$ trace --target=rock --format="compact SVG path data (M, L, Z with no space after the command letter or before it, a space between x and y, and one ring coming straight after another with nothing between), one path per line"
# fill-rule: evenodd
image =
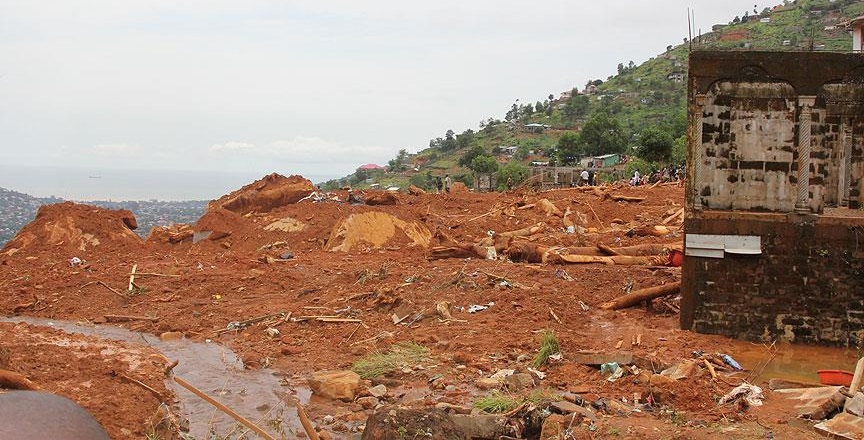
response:
M379 398L384 397L387 393L387 388L384 384L380 384L375 386L368 389L369 394L374 397Z
M797 401L794 405L799 417L814 420L821 420L844 404L846 399L840 391L842 387L836 386L827 386L827 387L796 389L787 389L774 391L775 395L785 397Z
M294 258L296 256L290 251L285 251L280 255L280 259L285 260L289 260Z
M168 332L164 332L160 334L160 339L163 341L171 341L183 339L184 335L182 332L175 332L172 331Z
M467 440L468 438L457 426L454 422L444 411L434 408L415 409L401 408L394 406L384 406L379 408L368 418L361 440L402 440L408 438L418 438L433 440Z
M494 389L500 387L503 383L497 379L487 378L480 378L474 383L478 388L482 390Z
M414 185L410 185L408 189L408 193L415 196L419 196L427 193L426 192L426 191Z
M374 194L367 199L365 203L370 206L383 205L394 205L398 204L398 200L393 193L388 191Z
M530 374L524 373L517 373L504 377L504 384L509 391L516 393L520 392L528 388L533 388L535 385L533 378Z
M857 392L852 399L847 401L845 408L846 412L856 415L860 417L864 416L864 393Z
M325 425L332 425L335 421L335 417L331 415L325 415L322 420L322 423Z
M507 435L506 424L506 418L500 415L480 414L451 414L450 417L453 422L459 429L464 436L471 439L497 439L503 435Z
M362 397L358 398L356 402L361 405L365 409L372 409L376 407L380 403L377 397Z
M830 420L815 425L814 429L830 438L850 439L860 439L864 438L864 419L849 413L841 412Z
M565 415L576 413L581 417L587 418L594 422L598 420L593 410L565 401L557 401L550 404L550 410L557 413Z
M309 385L313 392L319 396L335 400L353 401L360 386L360 376L352 371L320 371L312 374L309 380Z
M678 380L690 377L698 374L701 370L698 364L695 361L687 360L667 369L663 370L660 374L674 380Z
M265 330L265 335L266 333L269 337L274 338L280 334L279 330L275 328L271 327L270 327Z

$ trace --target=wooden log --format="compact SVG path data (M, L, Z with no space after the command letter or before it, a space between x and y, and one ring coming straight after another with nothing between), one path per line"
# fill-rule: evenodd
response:
M179 377L174 376L175 383L176 382L200 398L204 400L245 426L266 440L274 440L276 439L262 429L257 426L252 422L221 403L217 401L198 389Z
M0 370L0 388L20 390L39 390L38 386L28 379L22 374L6 370Z
M462 244L457 246L439 246L431 248L427 256L427 260L435 260L451 258L486 258L488 254L487 248L473 244Z
M635 228L628 232L628 236L636 235L641 236L656 236L660 237L668 235L671 231L665 226L659 225L654 226L643 226Z
M683 207L676 212L663 220L661 224L666 225L673 221L677 218L679 217L683 217L684 212L684 208Z
M497 234L498 235L505 238L514 237L521 237L530 236L542 232L545 228L545 224L541 222L535 225L517 230L504 232Z
M318 434L315 430L312 424L308 418L304 410L299 401L295 401L295 405L297 412L298 417L307 435L310 440L321 440Z
M564 255L556 255L554 261L573 264L598 264L614 265L615 263L610 256L594 256L578 255L566 254Z
M128 289L129 292L133 291L135 286L134 282L135 278L135 274L137 270L137 264L134 264L130 274L129 280Z
M649 288L641 289L637 290L608 302L601 304L600 308L608 310L617 310L633 306L645 301L664 296L676 294L680 292L681 282L679 281Z
M598 250L602 253L606 255L613 256L620 255L622 254L608 246L601 243L596 246Z

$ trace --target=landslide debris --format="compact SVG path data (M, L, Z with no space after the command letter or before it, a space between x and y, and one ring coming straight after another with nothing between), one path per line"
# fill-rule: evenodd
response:
M91 253L98 252L102 254L141 244L143 240L133 231L137 226L137 222L133 214L128 210L114 210L71 202L41 206L34 220L24 227L3 249L2 254L11 255L20 252L31 254L42 252L49 252L65 254Z
M273 173L259 180L247 185L212 202L208 206L208 213L211 209L220 208L242 215L252 212L269 212L281 206L296 203L314 192L316 188L310 180L298 175L287 177Z
M343 218L335 225L325 247L332 251L341 251L346 252L357 246L364 245L379 248L389 243L407 243L412 246L428 247L432 238L432 234L426 226L417 222L408 222L384 212L373 211L361 213L355 213Z

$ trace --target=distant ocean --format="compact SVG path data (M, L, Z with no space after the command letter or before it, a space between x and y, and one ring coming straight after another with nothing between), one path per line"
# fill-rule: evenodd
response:
M263 177L264 173L223 172L213 171L140 170L97 169L19 166L0 165L0 186L12 190L38 197L54 196L69 200L108 200L113 201L136 200L149 200L153 199L167 201L194 200L212 200ZM315 183L319 183L337 176L306 176ZM291 175L290 171L277 170L280 174Z

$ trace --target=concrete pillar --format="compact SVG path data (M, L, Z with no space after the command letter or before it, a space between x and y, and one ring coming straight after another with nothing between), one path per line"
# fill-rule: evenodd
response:
M853 141L853 122L851 117L843 117L843 151L839 179L841 200L840 205L844 207L849 207L849 200L851 181L851 161Z
M811 135L812 107L815 103L815 96L801 96L798 103L799 107L798 164L798 192L795 207L795 211L802 214L806 214L810 213L809 200L809 174L811 159Z
M701 200L700 189L702 185L700 179L704 179L704 164L705 158L703 140L703 118L706 95L699 94L694 96L694 120L695 128L693 137L690 148L693 153L693 168L691 172L692 175L687 177L691 180L692 199L694 203L693 209L700 212L703 208Z

